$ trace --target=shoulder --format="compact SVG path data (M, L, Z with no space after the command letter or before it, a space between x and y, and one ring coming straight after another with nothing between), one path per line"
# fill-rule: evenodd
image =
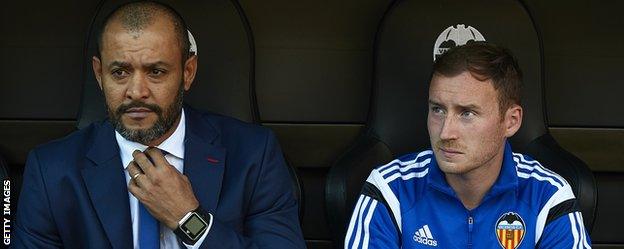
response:
M370 178L374 178L376 183L383 183L391 185L397 185L406 184L409 182L417 181L423 178L428 173L430 164L434 158L432 150L426 150L420 152L410 153L402 156L386 164L379 166L372 170Z
M424 178L428 173L430 164L434 159L432 150L427 150L420 152L407 154L396 159L386 164L374 168L364 184L362 191L362 195L367 196L381 203L386 207L398 229L400 229L402 222L401 214L403 209L408 209L416 199L419 194L424 188Z
M367 186L376 188L382 193L384 199L395 199L398 201L403 196L412 196L417 193L422 189L424 177L428 174L430 164L434 158L432 150L424 150L426 151L417 152L404 155L386 164L377 167L373 169L366 181Z
M531 206L542 210L551 208L566 201L576 199L568 182L562 177L541 164L536 160L527 155L517 153L513 153L513 159L515 162L518 179L520 197Z
M539 162L531 157L527 155L519 153L513 153L513 157L516 167L517 174L519 178L519 184L528 187L538 188L549 193L553 193L569 185L565 179L556 173L550 170Z
M95 142L99 140L97 135L109 129L112 137L115 132L106 121L101 121L92 124L82 129L73 132L64 137L47 142L38 146L31 150L26 161L25 172L34 170L39 171L49 179L59 179L71 174L76 174L83 167L87 155Z
M96 122L82 129L72 132L64 137L53 140L37 146L30 153L35 155L41 160L45 159L46 161L58 159L72 155L77 155L85 151L93 142L94 136L100 128L101 129L105 121L99 121L101 122Z
M242 167L248 163L264 160L265 156L270 152L279 152L279 144L276 137L271 130L265 127L255 124L248 123L231 117L208 112L191 111L186 112L187 131L191 131L186 137L196 138L200 138L204 141L223 148L227 151L229 161Z
M557 236L569 232L565 229L559 229L556 231L547 232L546 227L555 221L560 220L559 218L563 216L569 216L572 222L578 222L582 225L582 218L577 201L570 185L563 177L545 167L536 160L527 155L514 153L513 158L516 164L516 169L518 174L519 194L520 198L531 208L536 216L535 220L536 224L536 241L541 241L540 237L546 237L551 239ZM566 224L565 228L571 227ZM575 239L578 236L574 235Z
M207 126L213 128L217 134L221 137L222 140L247 140L245 141L261 139L262 140L266 140L268 136L273 136L272 131L265 127L239 120L235 118L214 113L202 111L199 111L188 108L184 110L189 112L191 122L196 121L201 122Z

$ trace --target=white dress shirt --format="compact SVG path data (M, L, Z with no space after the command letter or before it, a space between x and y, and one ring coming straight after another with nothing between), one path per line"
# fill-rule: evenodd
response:
M176 168L179 172L183 172L184 162L184 158L185 118L184 109L181 113L180 121L173 134L159 145L156 147L169 153L165 157L168 162ZM130 141L124 138L116 131L116 139L120 149L120 154L125 173L126 182L128 185L131 178L128 172L127 167L133 159L132 153L136 150L144 151L148 146L136 142ZM139 249L138 232L139 227L138 216L139 210L138 199L128 191L130 206L133 236L134 249ZM177 237L172 230L168 228L165 224L159 223L160 227L160 249L181 249L177 241ZM196 249L200 246L210 230L211 223L209 227L199 240L192 246L185 244L187 249Z

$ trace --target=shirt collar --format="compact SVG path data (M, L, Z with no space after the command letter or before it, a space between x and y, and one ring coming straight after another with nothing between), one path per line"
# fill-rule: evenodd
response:
M516 164L513 158L513 154L510 143L506 140L501 171L497 179L494 184L486 194L483 199L482 203L488 200L489 198L494 197L509 190L516 189L518 186L518 179L517 175ZM457 197L454 191L447 182L443 173L440 169L434 157L430 165L428 176L428 183L434 188L451 196Z
M180 121L173 134L160 144L156 147L180 159L184 159L184 141L186 129L184 108L182 111L180 117ZM129 163L132 159L132 153L136 150L144 151L148 146L144 145L140 143L128 140L115 131L116 140L120 149L120 154L122 161L124 169L128 166Z
M518 185L518 178L517 174L516 163L513 159L513 153L510 143L506 141L502 164L501 171L496 181L484 198L483 201L487 201L488 198L494 197L509 190L513 190L517 189Z

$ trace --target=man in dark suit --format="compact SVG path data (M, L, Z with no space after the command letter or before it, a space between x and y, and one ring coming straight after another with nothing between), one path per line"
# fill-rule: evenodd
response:
M218 115L200 113L182 104L183 93L191 88L197 67L197 56L189 53L189 42L185 25L181 17L170 7L152 1L122 5L106 19L98 40L100 54L93 58L93 69L106 100L109 118L70 135L37 148L30 153L27 161L15 228L13 248L289 248L305 248L298 220L298 210L285 163L274 135L267 129Z

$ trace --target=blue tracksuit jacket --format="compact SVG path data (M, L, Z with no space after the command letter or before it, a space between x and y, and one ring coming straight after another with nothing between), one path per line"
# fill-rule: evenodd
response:
M345 240L345 248L401 248L405 249L420 248L502 248L506 249L523 248L591 248L591 243L574 195L568 183L560 176L542 166L528 156L512 152L510 145L506 144L502 168L497 180L485 196L480 205L472 210L467 210L444 178L444 174L439 168L431 150L406 155L373 170L366 182L353 212Z

